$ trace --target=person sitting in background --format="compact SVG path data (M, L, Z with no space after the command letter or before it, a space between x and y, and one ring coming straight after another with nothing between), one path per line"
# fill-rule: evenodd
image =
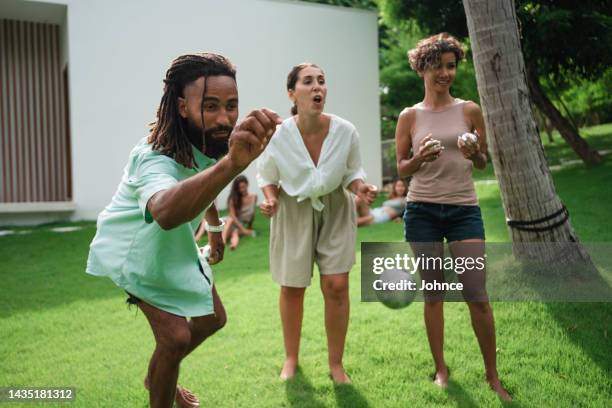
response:
M255 231L251 228L254 221L257 198L257 194L249 194L248 188L249 184L248 180L245 176L240 175L233 181L230 194L228 198L228 207L229 215L223 233L223 239L226 244L229 238L230 242L230 247L233 251L237 246L241 236L255 236Z
M240 236L255 236L255 232L252 228L255 215L255 209L257 202L257 195L248 193L248 180L243 174L235 178L231 186L230 194L228 198L228 216L223 219L225 223L224 229L222 235L223 243L226 244L229 239L232 251L236 248L239 242ZM202 222L195 235L196 242L201 239L205 231L203 227L204 223Z
M401 220L406 204L406 196L408 189L406 182L400 178L396 178L392 184L392 188L388 200L384 201L382 206L370 209L368 204L364 200L358 196L354 197L358 216L357 222L359 227L374 224L384 223L393 220Z

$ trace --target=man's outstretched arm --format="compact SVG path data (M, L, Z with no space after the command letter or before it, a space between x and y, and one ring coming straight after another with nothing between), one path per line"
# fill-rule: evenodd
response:
M148 201L147 208L154 220L165 230L170 230L197 217L216 197L227 184L240 173L256 158L263 152L275 130L277 124L281 124L281 120L277 114L264 108L251 112L234 130L230 136L229 143L229 153L216 164L198 174L180 182L173 187L156 193Z

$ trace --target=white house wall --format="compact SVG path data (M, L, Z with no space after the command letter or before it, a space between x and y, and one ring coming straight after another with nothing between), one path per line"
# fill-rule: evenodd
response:
M67 5L67 30L71 124L73 192L76 208L72 219L93 219L109 201L119 181L130 150L148 131L147 125L153 118L162 93L162 80L171 60L177 56L189 52L212 51L224 54L237 66L241 117L256 107L266 106L287 117L290 107L285 88L286 76L293 65L306 61L316 62L325 70L329 89L326 109L353 122L361 134L362 160L370 181L380 185L381 171L378 77L377 18L374 12L289 1L259 0L129 0L68 0L52 2ZM245 171L255 191L254 165ZM226 192L218 200L219 207L224 207Z

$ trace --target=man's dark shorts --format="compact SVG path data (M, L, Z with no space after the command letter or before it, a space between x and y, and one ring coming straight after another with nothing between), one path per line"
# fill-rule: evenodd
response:
M125 291L128 296L127 300L126 298L126 303L131 306L132 305L137 305L143 301L139 298L126 291Z

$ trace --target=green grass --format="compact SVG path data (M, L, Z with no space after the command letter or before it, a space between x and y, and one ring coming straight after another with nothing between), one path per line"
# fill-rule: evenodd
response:
M583 163L576 163L552 171L553 178L558 195L569 210L572 224L579 233L579 238L584 241L612 241L612 229L607 221L612 194L612 155L607 155L603 163L595 168L587 168ZM477 182L477 188L479 200L483 213L487 240L495 242L504 242L509 240L508 232L505 225L505 217L499 194L499 187L495 184L478 183L478 181L495 179L493 167L490 163L484 171L474 170L474 177ZM555 166L560 164L578 160L577 156L555 130L553 134L554 143L549 143L546 137L542 136L546 157L549 164ZM612 150L612 124L606 124L580 130L581 134L592 147L601 151Z
M553 131L553 142L551 143L546 135L541 133L541 140L544 147L546 160L549 166L554 166L553 169L561 165L570 168L585 168L579 158L569 145L564 141L557 131ZM580 134L588 143L590 147L603 152L608 152L608 157L612 157L611 153L612 149L612 123L605 124L581 129ZM480 171L476 169L473 174L475 180L488 180L495 179L493 167L490 162L486 169Z
M547 160L549 165L557 165L572 160L577 160L579 159L568 144L562 138L557 131L553 131L553 143L549 141L547 136L542 135L542 141L545 149ZM585 140L587 140L591 148L601 151L607 151L612 150L612 124L610 123L583 129L579 130L581 135Z
M193 389L209 407L481 407L502 406L483 381L483 369L478 346L472 332L466 305L459 303L446 304L446 356L452 371L452 381L446 392L431 384L432 365L422 319L422 305L417 303L397 312L375 303L360 303L359 263L351 271L351 319L344 364L354 380L354 386L334 387L327 376L325 335L323 324L323 305L317 278L307 292L301 353L301 372L295 380L283 384L277 378L283 356L282 337L277 307L278 290L268 273L268 223L258 216L255 227L259 237L243 239L237 251L226 253L226 261L214 268L217 286L228 313L228 326L207 341L182 363L180 382ZM84 274L88 245L96 231L94 223L78 223L84 229L59 235L47 227L17 229L29 233L0 237L0 276L3 284L0 293L0 386L75 386L78 392L75 407L146 407L148 402L142 382L154 343L143 314L126 308L124 293L110 281ZM612 396L612 305L606 304L495 303L500 375L516 401L508 406L527 407L607 407ZM609 214L612 191L609 187L612 163L608 162L600 167L563 169L553 174L558 193L569 209L578 236L585 241L612 241ZM489 241L508 241L497 184L477 186ZM359 229L358 241L401 241L402 225L392 223ZM10 404L6 405L31 407L49 404Z

